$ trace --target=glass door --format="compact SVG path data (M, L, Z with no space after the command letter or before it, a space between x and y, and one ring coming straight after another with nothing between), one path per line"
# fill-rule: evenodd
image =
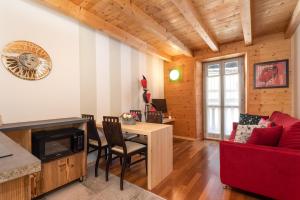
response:
M205 93L205 130L206 138L216 139L220 139L229 138L232 127L232 122L235 122L239 120L239 113L244 111L244 94L243 63L244 57L240 57L236 58L204 63L205 75L205 81L204 85Z

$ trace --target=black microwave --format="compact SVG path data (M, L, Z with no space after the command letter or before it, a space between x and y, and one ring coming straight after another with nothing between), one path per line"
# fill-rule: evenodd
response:
M46 162L52 160L69 155L79 152L84 150L84 131L79 129L73 128L68 128L64 129L54 130L48 131L44 131L34 132L32 135L32 153L43 162Z

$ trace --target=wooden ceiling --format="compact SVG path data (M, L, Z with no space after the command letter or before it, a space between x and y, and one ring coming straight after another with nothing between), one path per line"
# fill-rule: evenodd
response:
M184 54L188 56L192 56L193 52L205 48L209 48L213 51L218 51L221 44L238 41L245 40L245 45L251 45L253 38L263 35L281 32L286 32L287 37L290 37L295 30L300 20L300 6L296 7L298 0L63 0L37 0L37 1L62 12L110 35L115 38L143 51L157 55L166 60L170 60L172 56Z

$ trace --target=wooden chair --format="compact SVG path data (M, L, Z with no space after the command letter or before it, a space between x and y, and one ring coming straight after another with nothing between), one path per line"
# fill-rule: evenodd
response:
M142 120L142 114L141 110L130 110L130 113L133 113L137 115L136 121L137 120L139 122L143 121Z
M112 154L116 155L121 158L122 162L122 167L120 181L120 189L123 190L123 182L126 168L131 165L135 164L141 161L145 160L146 164L146 172L147 170L147 150L146 146L141 144L129 141L125 141L122 134L121 125L119 122L119 118L118 117L114 117L104 116L103 119L103 130L108 142L108 160L106 164L106 181L108 181L109 167L112 161ZM127 162L129 161L127 160L131 158L131 156L138 154L140 154L143 153L144 157L132 163Z
M151 123L158 123L162 124L163 122L163 113L160 111L150 111L148 112L147 113L146 122Z
M93 115L83 114L82 113L82 118L88 119L87 126L87 139L88 137L87 143L88 153L95 152L93 151L98 151L97 158L95 165L95 177L99 176L98 175L99 162L101 157L102 149L104 149L105 155L105 159L107 159L107 155L108 147L107 141L104 135L101 135L96 126L96 123Z

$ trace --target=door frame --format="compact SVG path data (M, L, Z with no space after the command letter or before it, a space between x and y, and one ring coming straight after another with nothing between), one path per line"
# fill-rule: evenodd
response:
M239 108L241 113L245 112L246 108L246 79L245 81L246 73L246 55L241 55L239 56L231 57L227 58L205 61L201 62L202 70L202 83L203 89L202 87L203 95L203 106L202 104L203 112L203 128L204 134L203 132L204 139L215 140L223 140L225 139L224 126L224 93L223 95L224 90L223 86L224 80L224 68L222 67L224 62L232 60L239 59L241 67L239 68L241 76L240 82L240 86L239 88L241 96L240 103L240 108ZM221 100L221 131L221 138L207 137L207 119L206 121L207 116L207 112L206 108L207 104L206 99L206 85L207 71L206 64L208 63L220 63L221 68L220 71L221 75L220 78Z

